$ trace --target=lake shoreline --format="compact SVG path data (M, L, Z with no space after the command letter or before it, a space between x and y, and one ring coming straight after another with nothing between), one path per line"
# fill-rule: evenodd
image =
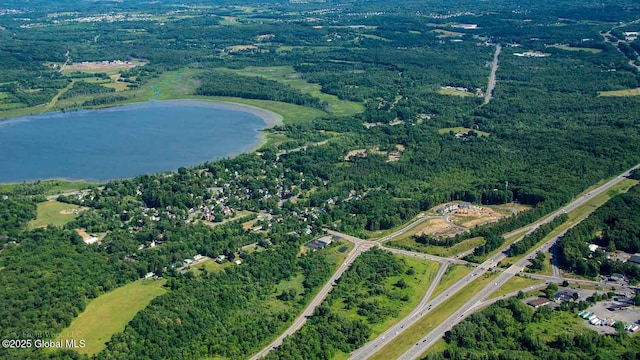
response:
M233 158L243 154L254 153L268 142L268 137L264 130L283 124L283 116L270 110L250 105L232 102L202 98L179 98L175 99L158 100L154 99L144 101L140 101L98 108L85 108L69 111L55 111L38 114L25 115L12 118L8 118L0 120L0 124L6 121L10 123L15 119L24 118L48 114L54 115L57 113L62 114L72 112L113 111L122 106L143 106L152 103L158 103L166 105L213 107L217 109L242 112L257 116L265 125L257 130L257 135L254 143L249 145L243 150L231 153L223 158ZM83 182L95 184L101 184L113 180L132 179L139 175L129 177L118 177L103 180L67 177L58 177L35 179L26 179L18 182L14 181L4 182L0 181L0 184L5 185L24 183L30 183L40 181L55 180L69 182ZM175 171L176 169L163 171L153 172L148 174L170 172ZM198 162L187 166L194 167L202 164L202 162ZM215 159L205 160L206 161L216 161Z

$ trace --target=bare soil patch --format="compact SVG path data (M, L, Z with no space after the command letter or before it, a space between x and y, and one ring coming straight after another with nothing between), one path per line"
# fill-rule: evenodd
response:
M442 219L431 219L426 221L422 227L414 234L418 236L421 235L428 235L436 237L443 237L454 236L462 231L447 223Z
M487 207L472 206L468 209L458 209L450 218L451 221L461 226L468 228L497 221L501 218L506 216L504 214L497 212L492 209Z

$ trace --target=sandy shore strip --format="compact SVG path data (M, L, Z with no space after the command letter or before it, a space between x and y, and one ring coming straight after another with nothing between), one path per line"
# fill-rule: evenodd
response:
M150 100L152 101L156 101L164 103L178 103L196 105L211 106L223 109L250 113L259 117L265 122L266 128L283 125L283 116L272 111L250 105L224 101L217 100L195 99L173 99L169 100Z
M184 104L210 106L228 110L239 111L250 113L259 117L263 120L266 126L262 130L278 126L283 125L283 116L270 110L250 105L224 101L218 100L196 99L171 99L169 100L150 100L166 103L170 102L174 103L178 102ZM230 154L231 159L243 153L250 153L255 152L268 142L267 134L261 130L256 141L248 150Z

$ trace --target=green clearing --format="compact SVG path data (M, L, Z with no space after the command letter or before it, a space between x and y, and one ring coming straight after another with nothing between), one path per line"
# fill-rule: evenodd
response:
M479 130L462 127L452 127L450 128L442 128L438 130L439 135L440 134L445 134L450 132L454 132L456 134L467 134L468 132L473 131L480 136L489 136L490 134L491 133L481 131Z
M603 51L600 49L595 48L579 47L574 47L566 45L551 45L547 47L551 47L567 51L583 51L588 52L593 54L600 53Z
M538 323L532 322L527 329L531 331L532 336L545 342L549 342L552 341L560 335L564 334L569 335L574 335L577 333L592 331L585 326L586 322L572 313L564 311L556 311L551 318Z
M247 105L257 107L271 111L282 116L284 124L301 123L308 123L326 114L320 110L313 108L292 104L281 102L267 100L247 99L235 97L216 97L190 96L187 98L196 99L205 99Z
M54 341L63 341L68 339L85 340L86 348L75 349L82 354L89 355L96 354L105 348L107 343L115 333L122 332L131 319L141 310L145 308L154 298L163 294L167 291L163 286L166 280L145 280L141 279L123 286L104 294L89 302L85 310L73 320L69 327L61 332Z
M32 183L28 183L28 186L35 185L40 185L46 188L43 195L56 195L64 192L75 191L88 188L98 184L94 183L90 183L82 181L72 181L53 179L51 180L43 180ZM13 191L19 187L25 185L25 183L5 183L0 185L0 193L7 193Z
M450 316L468 301L481 289L492 281L498 275L495 273L485 273L484 275L468 284L464 290L460 291L436 308L428 315L423 317L417 322L373 355L370 359L375 360L397 359L409 348Z
M544 283L544 280L534 279L522 276L515 276L510 279L502 286L496 291L489 296L490 299L495 298L520 290L524 291L531 286L533 286Z
M464 33L459 32L455 32L442 29L435 29L431 31L438 34L437 37L439 38L456 37L460 37L464 35Z
M426 245L418 243L410 236L404 236L396 240L391 241L387 244L392 247L398 248L445 257L453 257L459 254L470 250L484 243L484 238L480 237L472 238L461 242L450 247L431 245Z
M305 278L303 274L299 273L288 280L282 281L276 285L273 293L266 299L264 304L273 312L284 311L291 311L291 305L284 301L280 300L276 297L283 293L283 291L293 289L298 296L303 294L304 292L303 282Z
M195 276L200 276L205 270L209 273L217 273L235 264L228 261L222 264L217 263L213 259L209 259L199 263L195 265L190 266L191 271L193 272Z
M636 96L640 95L640 89L636 88L632 89L619 90L609 91L600 91L598 92L598 96L603 97L619 97Z
M62 226L74 219L82 208L79 206L71 204L63 203L53 200L37 204L37 218L29 223L29 228L33 229L48 226L46 225Z
M327 252L328 257L330 261L336 269L340 264L342 264L350 252L353 250L354 246L352 243L345 241L337 241L329 247L321 250Z
M387 318L384 322L369 324L371 331L370 340L375 338L407 315L417 306L433 280L439 268L440 264L436 262L410 257L394 255L402 260L405 265L403 270L403 274L386 279L384 283L384 293L380 295L376 295L358 294L378 304L378 308L382 308L397 312L394 316ZM343 302L337 301L331 305L332 311L349 320L359 319L367 324L367 318L357 314L359 308L353 307L347 310ZM401 279L406 282L407 287L403 289L399 289L394 285ZM412 275L409 275L405 272L411 268L416 272ZM406 295L410 299L407 301L403 301L399 298ZM347 354L342 353L337 358L349 357ZM393 294L393 300L386 294Z
M178 70L165 72L156 79L154 79L140 89L140 90L150 98L148 99L155 98L161 100L190 98L194 98L193 94L198 86L197 76L203 72L200 70L187 68L183 68Z
M437 93L442 95L446 95L462 97L472 97L476 95L467 91L458 91L454 89L442 89L442 88L437 90Z
M450 287L466 275L472 270L464 265L453 264L448 267L441 279L439 283L434 290L430 300L433 299L443 292L446 289Z
M304 93L306 93L323 101L328 104L328 111L334 115L339 116L351 116L364 111L364 105L360 103L351 101L341 100L335 96L321 92L321 86L318 84L310 83L303 79L300 74L295 71L291 66L273 66L271 67L249 67L239 70L223 68L218 68L219 71L227 71L235 73L239 75L248 76L257 76L276 81L290 86Z
M58 91L58 92L45 106L46 109L52 109L56 104L60 96L61 96L74 86L74 85L77 80L74 79L66 86Z
M369 34L361 34L359 35L365 38L387 42L391 41L391 40L380 36Z

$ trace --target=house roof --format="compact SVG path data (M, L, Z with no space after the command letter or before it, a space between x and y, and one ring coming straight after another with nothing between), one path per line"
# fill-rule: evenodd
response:
M629 258L628 262L637 263L635 264L640 264L640 254L635 254Z

